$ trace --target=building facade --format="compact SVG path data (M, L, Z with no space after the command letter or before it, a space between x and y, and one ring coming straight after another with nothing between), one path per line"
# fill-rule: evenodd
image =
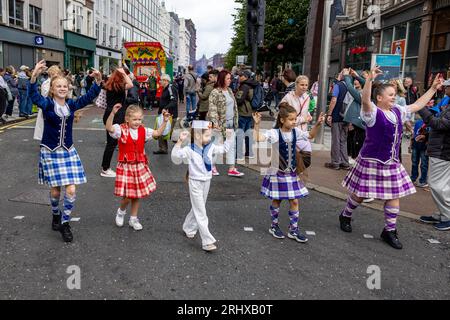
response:
M178 68L180 72L184 72L191 63L190 49L191 45L191 35L189 31L186 27L186 19L182 18L180 19L179 38L179 68Z
M68 0L66 1L57 1L58 2L62 2L66 6L65 11L65 15L61 16L60 20L64 26L64 40L66 45L65 58L65 65L73 74L82 71L87 71L90 67L94 67L96 48L96 39L94 36L94 2L91 0ZM55 1L51 1L53 5Z
M179 45L180 41L179 37L180 29L180 21L177 14L173 12L170 12L170 29L169 48L169 52L173 59L174 67L174 72L178 72L179 60Z
M123 42L149 42L158 41L159 29L159 0L122 0L122 38Z
M94 66L104 74L110 74L113 68L120 65L121 61L122 53L121 49L122 45L122 38L121 34L122 30L122 0L97 0L94 4L94 36L96 39L96 52Z
M46 0L0 0L0 67L5 67L11 65L18 69L21 65L26 65L32 67L38 60L45 59L49 65L64 65L64 55L65 49L63 25L59 17L64 16L65 8L65 2Z
M445 78L450 78L450 0L345 0L344 4L345 12L348 18L344 21L336 22L333 29L329 74L331 76L344 67L349 67L361 71L371 68L372 54L402 54L401 77L411 76L422 91L430 85L430 80L438 73L443 73ZM311 2L311 6L305 50L305 73L313 77L318 71L319 65L321 32L322 26L323 6L318 2ZM377 20L370 10L370 6L379 12Z
M358 2L353 0L348 0L346 6L347 14L350 18L351 24L342 29L345 40L343 44L343 51L345 55L345 64L356 69L366 69L370 67L371 53L402 54L401 73L402 77L411 76L422 91L430 85L430 80L438 73L443 73L446 78L450 77L450 0L388 0ZM372 4L378 4L381 13L379 30L370 30L366 27L369 16L367 6Z
M190 34L189 51L190 60L189 64L195 67L197 46L196 43L197 36L196 38L196 30L194 22L190 19L186 19L185 22L186 28Z
M165 3L166 2L162 1L160 6L159 13L159 28L158 41L160 42L166 53L170 56L170 41L171 35L170 37L171 25L171 17L169 13L167 11L165 7Z

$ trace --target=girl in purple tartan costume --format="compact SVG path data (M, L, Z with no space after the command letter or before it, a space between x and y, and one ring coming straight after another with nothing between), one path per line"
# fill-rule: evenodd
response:
M267 174L264 178L261 189L261 194L268 198L272 199L272 204L270 208L272 223L271 227L269 231L275 238L282 239L285 237L279 226L279 211L282 200L288 200L290 204L290 209L289 213L290 223L288 237L302 243L309 241L305 235L301 234L298 226L299 216L299 203L298 199L308 196L308 191L303 183L297 176L296 167L298 159L296 159L296 147L298 143L306 141L314 137L318 129L324 120L323 114L319 117L319 121L309 133L296 128L297 114L297 110L287 103L281 103L279 107L279 112L275 129L269 130L264 134L260 135L259 130L259 126L261 119L261 115L256 112L253 116L255 124L254 137L257 142L268 141L272 146L272 166Z
M379 84L375 87L373 96L376 104L371 102L372 83L376 77L383 72L376 66L371 72L363 90L363 107L361 111L361 117L367 124L366 139L355 166L348 174L342 183L350 192L346 206L339 217L341 229L345 232L352 232L351 221L352 213L365 198L373 198L385 200L385 227L380 237L394 248L401 249L402 245L397 236L396 220L400 210L400 198L407 196L416 192L415 188L408 174L400 161L400 147L402 139L402 132L403 124L406 120L407 113L415 113L424 107L442 85L442 79L437 76L431 88L418 100L414 104L403 107L395 104L396 90L392 84Z

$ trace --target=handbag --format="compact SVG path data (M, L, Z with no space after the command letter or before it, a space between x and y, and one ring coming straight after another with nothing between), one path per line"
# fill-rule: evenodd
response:
M173 119L171 116L161 136L164 140L170 140L172 124ZM162 126L163 122L163 115L161 114L157 116L155 123L154 130L157 130ZM155 138L155 140L158 140L160 138Z
M305 172L311 165L311 152L306 151L302 151L296 150L296 156L297 170L297 174L301 174Z
M107 107L106 90L102 89L95 102L95 104L98 108L102 109L106 109Z

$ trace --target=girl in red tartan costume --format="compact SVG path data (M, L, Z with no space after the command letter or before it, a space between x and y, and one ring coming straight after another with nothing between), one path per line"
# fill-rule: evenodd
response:
M148 159L145 153L145 142L151 139L160 137L164 131L167 123L170 117L169 113L163 111L164 122L158 130L146 128L142 125L143 115L143 111L138 105L132 105L127 108L125 120L127 122L121 125L113 124L113 120L116 113L123 106L120 104L116 104L106 123L106 129L112 138L118 139L119 151L118 161L116 173L115 192L116 196L123 197L120 207L117 212L116 219L116 224L119 228L123 226L127 207L131 202L131 216L128 224L137 231L143 228L138 219L139 199L147 197L156 190L156 183L152 174L148 166Z

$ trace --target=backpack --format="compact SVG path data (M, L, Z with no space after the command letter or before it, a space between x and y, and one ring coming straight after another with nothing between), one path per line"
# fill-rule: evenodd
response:
M251 105L253 110L257 110L259 109L263 106L264 102L264 90L262 86L258 83L253 89L253 97L251 101Z

